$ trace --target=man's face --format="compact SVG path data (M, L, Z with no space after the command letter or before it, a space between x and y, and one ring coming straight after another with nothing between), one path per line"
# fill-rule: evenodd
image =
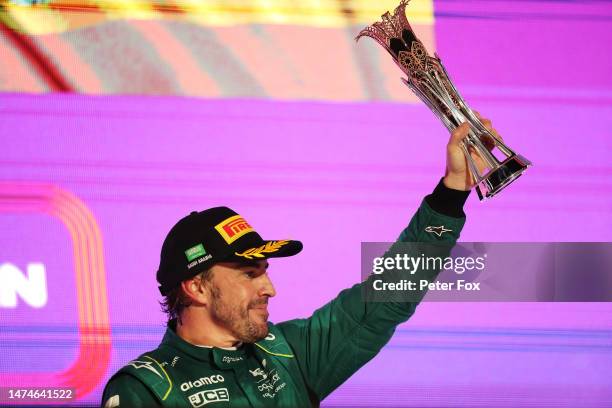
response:
M267 321L269 314L267 308L268 299L276 294L275 290L267 274L268 263L265 259L241 263L231 262L218 263L212 267L212 278L210 282L211 303L210 308L211 317L216 323L230 331L239 341L246 343L252 343L263 339L268 333Z

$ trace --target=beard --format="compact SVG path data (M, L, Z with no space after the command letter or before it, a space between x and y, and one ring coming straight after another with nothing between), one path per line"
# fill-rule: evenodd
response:
M244 343L254 343L265 338L268 334L267 315L263 322L259 322L253 321L249 315L249 310L253 307L267 303L267 298L249 302L247 307L243 308L238 304L233 304L227 301L222 295L218 287L211 285L211 292L213 300L211 311L213 319L225 327L240 341Z

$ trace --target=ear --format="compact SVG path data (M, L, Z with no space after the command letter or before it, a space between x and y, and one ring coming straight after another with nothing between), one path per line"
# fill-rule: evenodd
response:
M193 304L198 305L208 305L210 301L210 293L207 282L201 282L199 278L197 279L189 279L181 282L181 287L185 295L190 299Z

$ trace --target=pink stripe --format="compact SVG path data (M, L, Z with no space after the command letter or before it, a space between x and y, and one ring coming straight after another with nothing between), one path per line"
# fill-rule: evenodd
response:
M16 48L7 45L5 37L0 34L0 54L1 58L0 69L0 89L4 92L10 92L14 91L21 92L30 92L35 93L48 91L37 78L27 64L16 51Z
M51 34L37 37L38 42L43 45L47 49L47 53L53 61L61 70L75 91L89 93L104 93L103 85L90 65L83 61L77 52L57 34Z
M207 161L205 165L191 164L180 162L167 161L163 163L153 162L132 162L107 160L103 161L51 160L39 160L35 161L19 160L0 160L0 165L5 166L44 168L45 167L73 167L111 169L115 170L118 168L144 170L155 170L166 169L175 171L186 170L207 170L213 167L221 172L226 170L239 171L275 170L282 171L308 171L310 175L332 171L347 173L363 172L369 174L387 172L395 174L403 172L407 174L418 172L430 172L439 170L439 165L411 165L343 163L333 162L310 163L282 162L271 163L267 162L239 163L233 163L229 165L225 162L215 162ZM578 165L571 167L564 167L552 165L537 165L538 174L545 175L548 180L553 175L596 174L600 176L607 176L612 175L612 167Z
M106 186L110 185L119 186L180 188L193 187L195 183L206 184L207 189L215 188L222 191L241 186L247 181L251 189L272 188L282 192L306 190L324 192L341 192L370 193L375 191L380 192L393 192L411 190L427 191L432 185L432 180L424 178L419 180L408 181L366 180L356 177L349 179L340 177L336 180L323 178L295 178L280 180L262 179L245 176L222 177L218 177L183 180L179 179L149 178L134 177L130 179L98 177L68 178L70 177L54 178L54 182L92 186ZM517 181L520 185L520 193L539 193L556 194L565 196L569 190L578 193L587 193L591 196L601 196L608 197L612 191L612 185L588 183L582 184L576 181L568 182L559 181L546 183L530 182Z
M327 199L311 195L307 197L296 196L292 198L280 197L256 197L247 194L233 196L229 194L219 195L199 195L151 196L133 196L122 194L115 194L107 196L100 194L92 194L87 197L90 202L138 203L166 205L171 204L183 207L187 205L203 207L213 203L220 205L244 205L245 198L252 204L261 204L267 207L300 204L306 206L315 206L329 208L364 207L362 208L379 207L386 208L392 206L404 209L415 204L416 200L420 201L422 192L412 194L407 190L397 199L373 198L351 199L332 197ZM482 205L478 208L478 212L499 212L504 209L504 213L519 210L523 212L538 212L547 213L551 211L557 211L563 213L585 213L596 212L609 213L612 209L610 203L596 203L590 202L582 204L561 202L557 203L504 203L496 204L494 208L486 208L486 205ZM473 205L481 205L477 203Z
M0 373L0 383L6 386L61 386L74 388L79 398L91 392L99 383L107 369L110 358L111 342L108 321L108 310L101 238L94 219L82 202L76 197L51 184L24 182L0 182L0 210L13 210L19 212L30 211L38 209L57 217L68 227L74 241L74 252L77 269L77 290L79 294L79 355L73 364L61 373L36 373L8 374Z
M298 80L294 71L294 67L284 53L279 53L275 45L275 37L270 41L265 41L248 26L240 25L229 27L218 27L214 29L215 33L227 48L234 50L233 54L238 58L244 67L264 88L266 93L274 97L281 97L296 99L303 97L304 93L301 87L297 84ZM268 26L261 26L259 30L269 30Z
M295 77L288 89L279 89L274 86L271 96L278 98L349 100L364 98L363 91L351 51L354 45L351 36L343 29L326 29L296 26L276 25L267 25L267 30L271 35L277 48L277 55L284 55L285 62L277 57L266 64L274 64L284 63L286 69L293 73Z
M157 52L164 62L173 69L175 78L180 85L184 95L203 96L216 96L220 95L220 90L216 83L210 78L206 74L197 64L187 48L182 44L162 25L156 21L134 20L129 24L142 35Z

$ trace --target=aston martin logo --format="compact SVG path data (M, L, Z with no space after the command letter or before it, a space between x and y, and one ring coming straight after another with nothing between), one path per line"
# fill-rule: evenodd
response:
M452 232L452 230L450 229L446 229L443 225L441 226L436 227L434 226L427 226L425 229L426 232L433 233L437 235L439 237L441 237L444 232Z
M151 371L157 375L163 378L161 374L152 366L152 362L141 361L137 360L133 360L128 364L130 365L137 369L145 368L146 369Z
M254 370L249 370L253 377L261 376L264 379L262 380L266 380L268 376L264 371L263 369L259 368L258 368Z

